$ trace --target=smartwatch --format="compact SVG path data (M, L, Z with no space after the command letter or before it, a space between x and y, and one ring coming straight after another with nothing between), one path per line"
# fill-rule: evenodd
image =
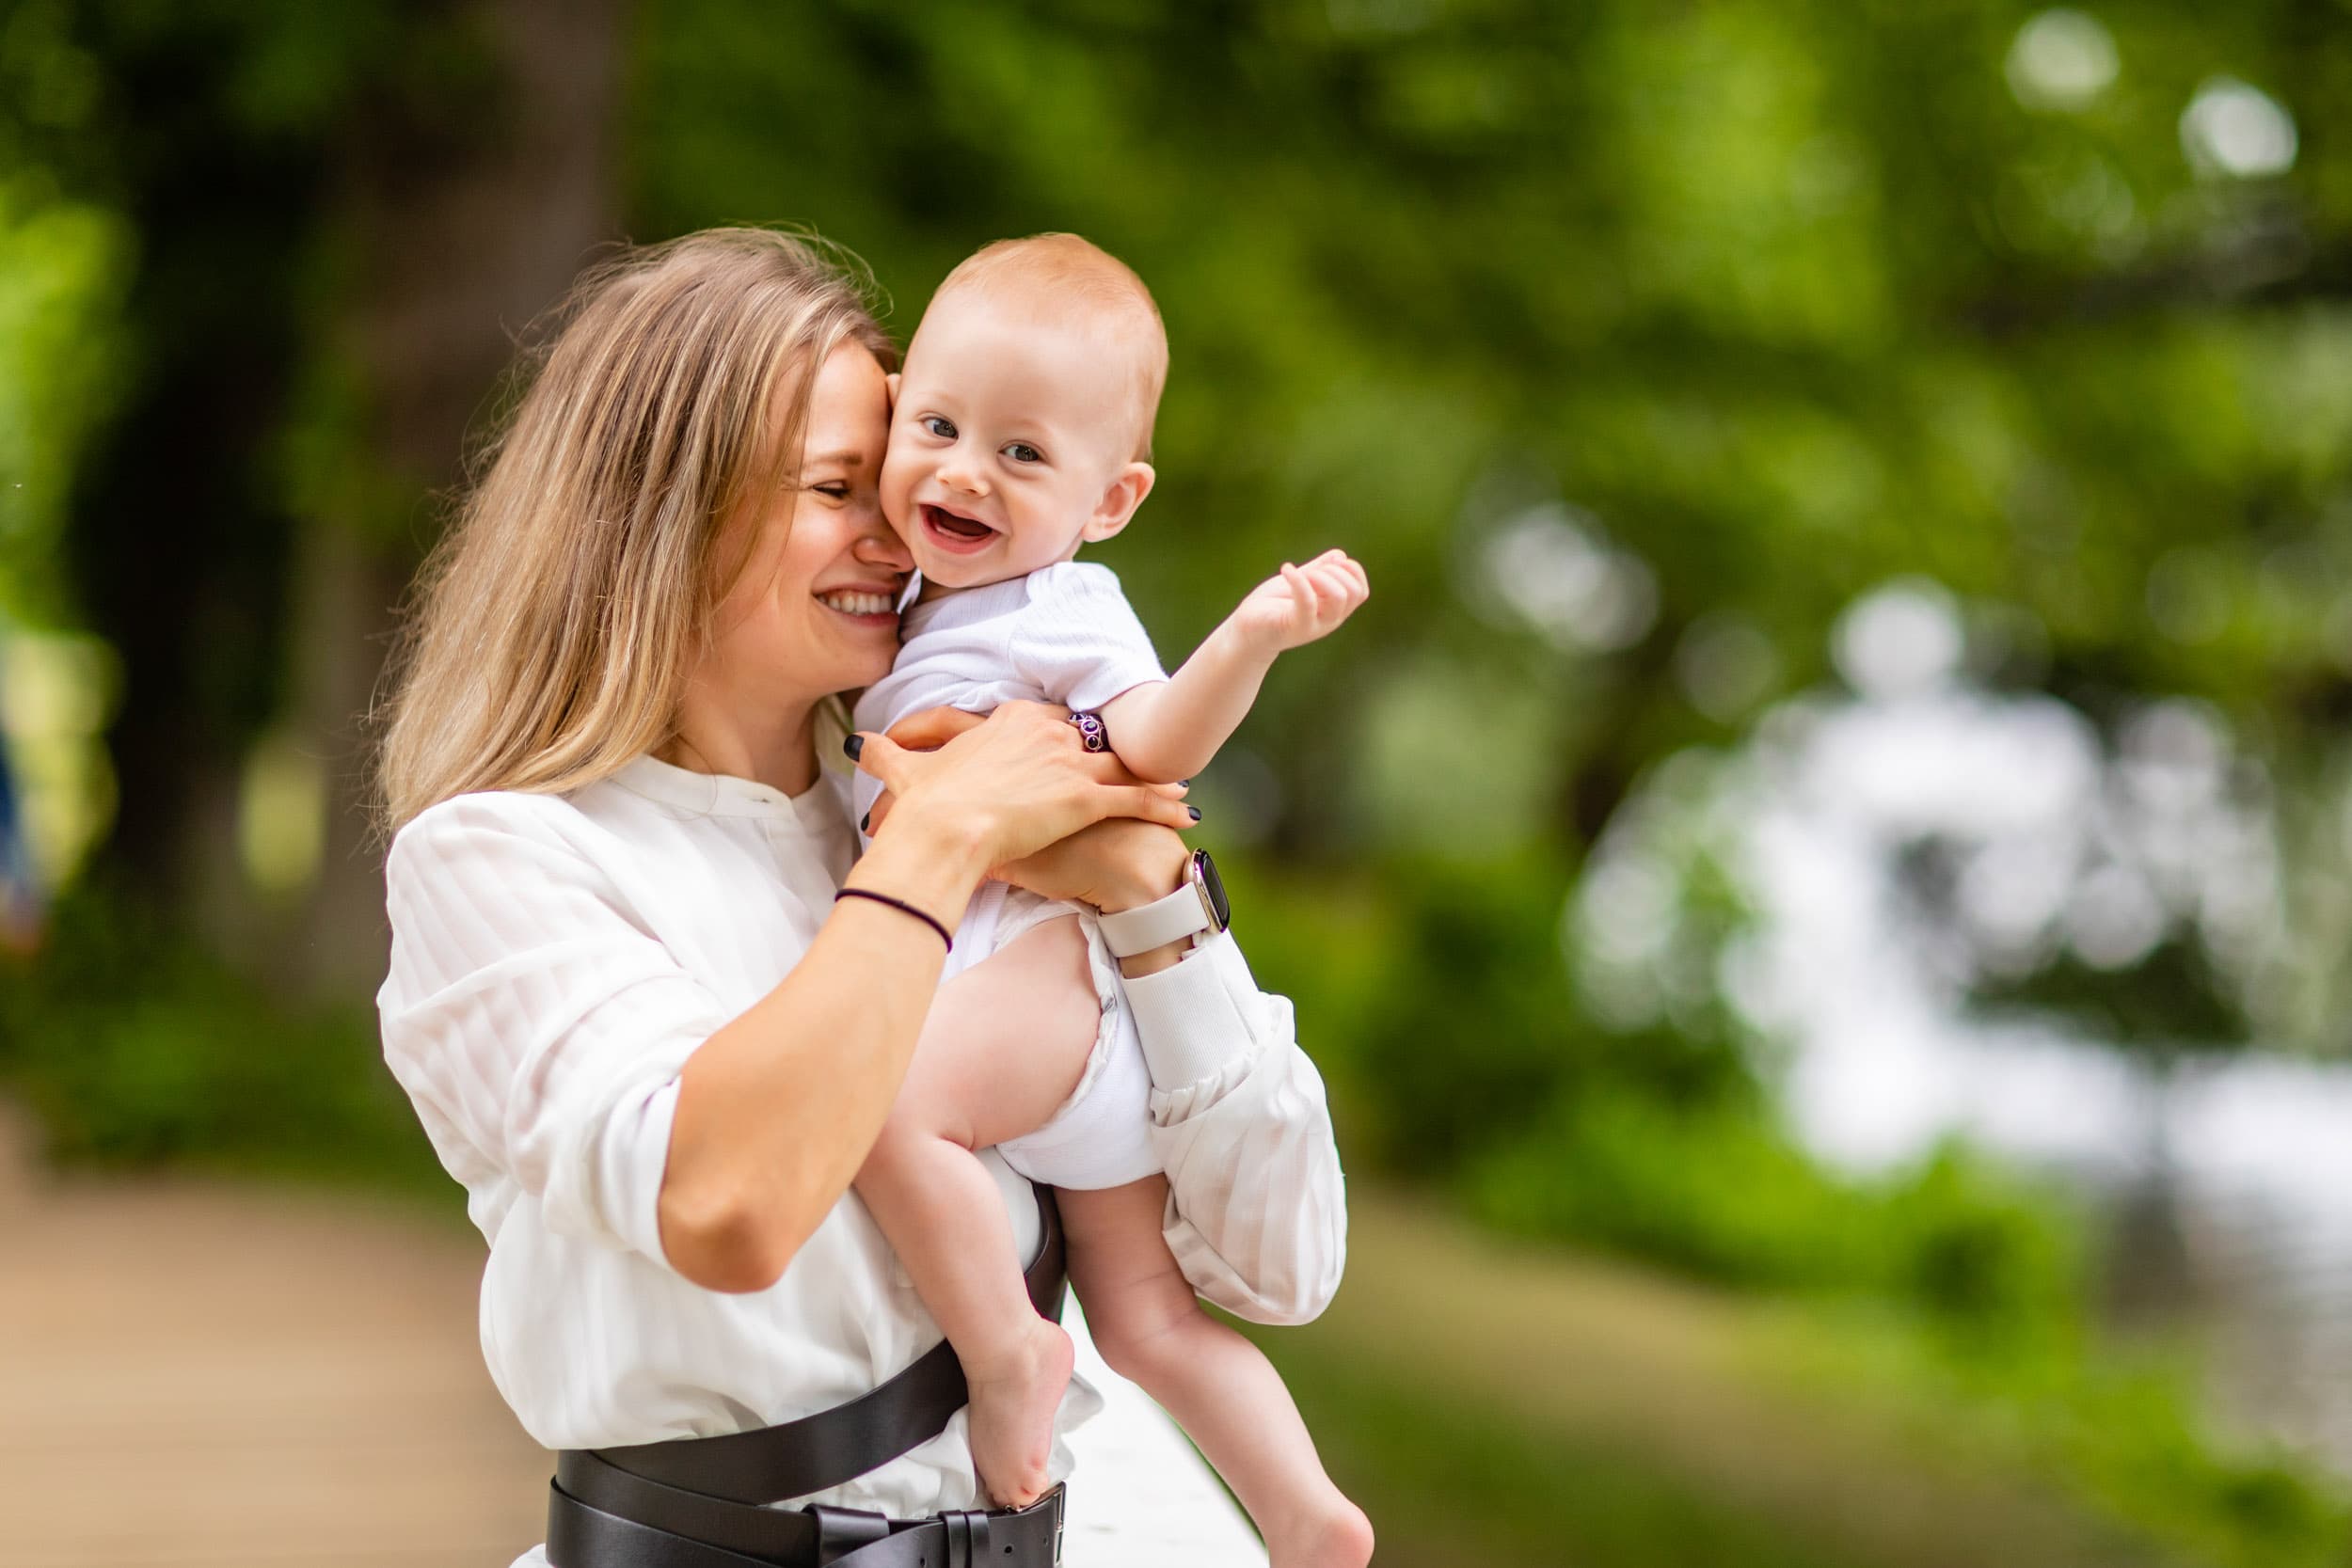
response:
M1230 901L1208 850L1195 849L1187 863L1184 883L1168 896L1131 910L1101 915L1099 925L1106 947L1117 958L1128 958L1189 937L1195 948L1231 927Z

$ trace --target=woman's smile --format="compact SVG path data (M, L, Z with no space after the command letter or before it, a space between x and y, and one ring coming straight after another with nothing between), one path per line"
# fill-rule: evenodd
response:
M818 592L815 596L820 605L862 627L895 626L898 618L896 607L901 585L872 585L860 584Z

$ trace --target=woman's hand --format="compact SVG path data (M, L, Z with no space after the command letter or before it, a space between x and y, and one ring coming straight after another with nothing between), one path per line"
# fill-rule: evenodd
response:
M975 847L996 872L1049 896L1115 896L1142 887L1153 854L1132 832L1111 832L1028 864L1032 857L1098 824L1176 829L1191 826L1195 815L1182 803L1183 785L1143 784L1111 752L1088 752L1058 705L1009 701L984 719L944 707L911 716L883 735L863 734L858 766L884 782L888 792L868 818L868 830L879 833L886 816L910 810L967 826ZM1166 856L1168 835L1162 835L1158 854Z
M1082 902L1107 913L1136 908L1167 895L1181 883L1190 851L1176 832L1156 823L1108 817L1021 860L993 868L991 876L1054 900Z

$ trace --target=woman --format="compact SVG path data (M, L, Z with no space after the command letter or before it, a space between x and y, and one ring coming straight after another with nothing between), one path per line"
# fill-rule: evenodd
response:
M841 695L881 677L897 649L896 602L912 564L876 506L895 352L840 266L806 243L763 230L717 230L628 255L585 278L426 581L391 705L381 771L394 839L387 869L394 957L380 997L387 1055L490 1244L481 1323L491 1374L532 1437L553 1449L605 1449L758 1429L847 1403L916 1359L939 1336L849 1186L881 1125L934 1001L1002 1019L1017 1050L1021 999L988 995L984 970L938 985L948 927L986 875L1115 911L1158 900L1181 884L1191 811L1084 746L1057 710L1026 704L863 741L860 764L890 784L896 801L862 859L845 808ZM1321 1084L1293 1041L1288 1003L1258 992L1229 936L1127 959L1130 994L1154 1071L1154 1132L1172 1187L1168 1241L1208 1299L1262 1322L1311 1318L1337 1286L1345 1221ZM857 1479L799 1499L910 1518L979 1506L960 1417L934 1439ZM1025 1257L1040 1229L1025 1186L995 1162ZM1063 1431L1096 1408L1085 1393L1065 1402Z

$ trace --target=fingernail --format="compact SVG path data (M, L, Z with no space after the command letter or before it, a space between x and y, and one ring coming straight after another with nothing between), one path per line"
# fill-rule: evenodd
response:
M861 819L859 826L861 831L870 834L871 829L871 814L869 810Z
M863 736L856 734L850 734L844 740L844 750L850 759L855 760L860 757L864 741Z
M1181 786L1188 788L1193 781L1188 778L1178 781Z
M1187 810L1192 819L1197 822L1201 819L1202 814L1200 808L1187 806Z

